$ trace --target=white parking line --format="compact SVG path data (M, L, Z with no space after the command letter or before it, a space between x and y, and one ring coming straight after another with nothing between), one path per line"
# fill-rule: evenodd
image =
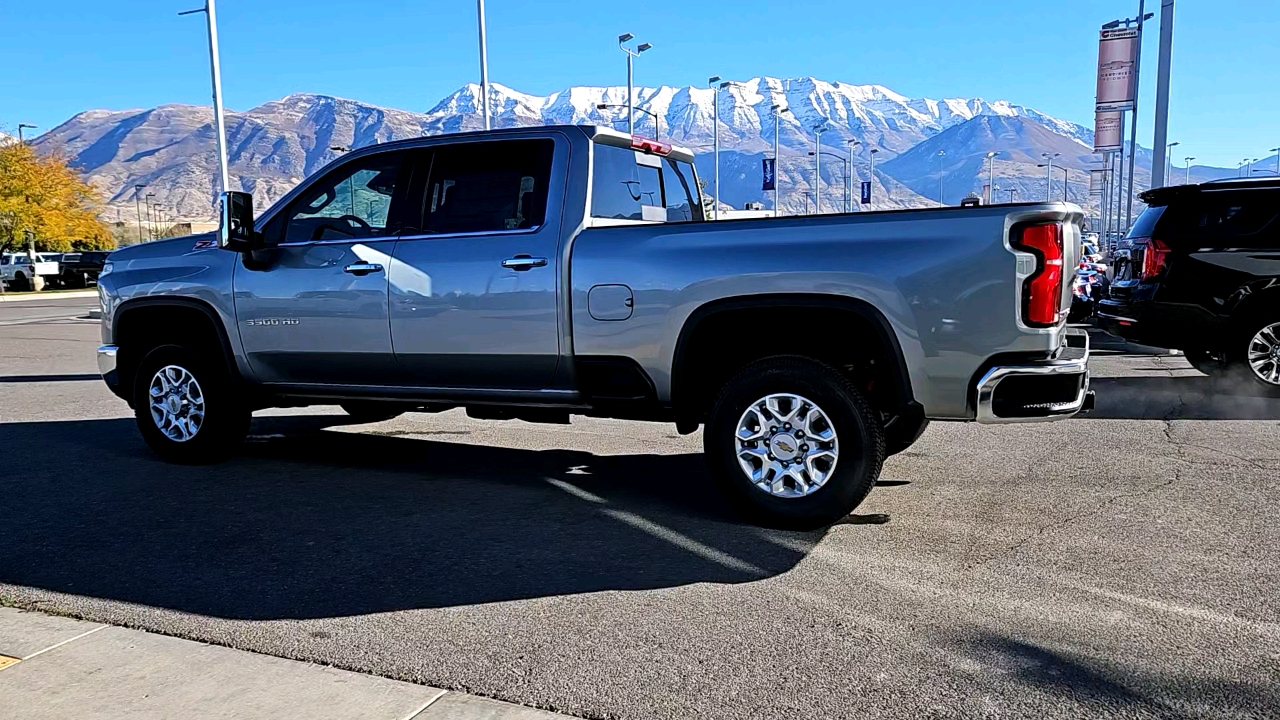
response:
M100 625L100 626L38 651L21 659L24 661L29 660L35 657L87 636L111 626L108 625Z

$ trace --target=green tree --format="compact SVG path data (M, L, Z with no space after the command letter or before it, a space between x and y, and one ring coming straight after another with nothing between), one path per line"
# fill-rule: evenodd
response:
M39 157L29 145L8 142L0 146L0 251L10 251L24 248L28 235L34 236L37 250L58 252L115 248L115 242L108 228L97 217L98 195L63 159L56 156Z

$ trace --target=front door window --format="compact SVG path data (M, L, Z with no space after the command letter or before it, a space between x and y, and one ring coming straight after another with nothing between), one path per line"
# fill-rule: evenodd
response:
M289 209L283 242L292 243L337 240L358 240L395 235L400 228L393 226L392 203L400 174L403 154L391 153L353 162L335 170L309 188Z

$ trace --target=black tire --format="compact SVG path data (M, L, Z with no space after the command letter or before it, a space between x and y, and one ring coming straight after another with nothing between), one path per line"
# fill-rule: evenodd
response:
M17 273L11 283L14 290L20 292L32 290L30 281L23 273Z
M178 345L164 345L151 350L141 362L135 376L133 397L136 423L146 443L161 459L178 464L208 464L223 460L238 449L248 431L251 413L236 394L227 370L217 357L207 359L207 353L197 353ZM186 440L176 440L163 432L153 417L150 388L160 369L168 367L180 368L192 376L199 388L204 407L203 419Z
M863 501L877 481L885 455L885 439L878 413L871 407L857 388L834 368L806 358L786 356L760 360L746 367L723 387L704 431L704 449L710 472L723 493L749 520L768 526L792 529L810 529L830 524L848 515ZM771 394L794 394L818 406L829 419L838 443L838 456L829 476L817 489L798 497L780 497L757 486L738 463L737 425L748 409Z
M1226 362L1224 376L1231 381L1233 389L1242 389L1249 394L1265 397L1280 397L1280 381L1268 382L1253 370L1249 362L1249 353L1255 337L1265 328L1272 328L1271 336L1280 340L1280 312L1280 311L1270 310L1253 313L1236 325L1236 329L1232 334L1225 355Z
M395 405L376 401L343 402L340 406L352 419L361 424L386 421L404 414L405 410Z

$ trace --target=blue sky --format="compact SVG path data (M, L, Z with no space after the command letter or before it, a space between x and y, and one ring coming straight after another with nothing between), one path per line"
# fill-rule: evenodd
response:
M1084 124L1091 124L1097 27L1104 21L1136 13L1136 2L939 0L863 3L820 0L803 4L752 0L648 1L627 4L554 0L488 0L491 79L539 95L575 84L625 83L625 59L616 47L616 36L625 30L656 46L636 63L637 84L697 84L713 73L729 78L769 75L883 84L907 96L1002 98ZM326 93L404 109L425 110L464 83L478 79L474 1L219 0L226 105L241 110L298 91ZM18 122L31 122L48 129L84 109L148 107L166 102L207 103L209 94L203 16L176 16L203 0L59 0L55 2L0 0L0 128L12 133ZM1242 157L1263 157L1280 143L1280 17L1275 0L1182 0L1177 9L1170 139L1182 142L1175 155L1234 168ZM1150 28L1143 63L1148 72L1139 142L1150 145L1157 32Z

